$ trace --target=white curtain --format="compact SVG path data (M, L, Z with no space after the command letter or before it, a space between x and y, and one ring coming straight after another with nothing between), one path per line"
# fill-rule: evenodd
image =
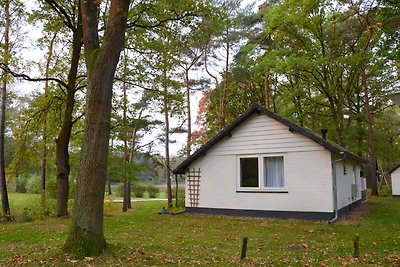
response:
M283 157L281 156L279 157L265 157L264 160L264 185L267 187L283 187L284 185L284 174Z

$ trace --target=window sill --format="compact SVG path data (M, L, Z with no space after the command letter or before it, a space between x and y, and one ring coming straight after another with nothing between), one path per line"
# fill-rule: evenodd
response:
M247 190L245 189L239 189L235 191L237 192L235 193L288 193L288 190L286 189L254 189Z

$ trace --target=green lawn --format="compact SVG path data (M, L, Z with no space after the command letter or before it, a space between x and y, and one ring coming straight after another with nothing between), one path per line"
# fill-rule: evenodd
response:
M70 219L49 218L27 223L0 223L0 266L28 264L34 266L41 265L126 266L345 266L400 266L400 253L398 249L400 244L400 199L384 198L375 198L378 204L369 214L359 221L339 221L333 225L320 221L286 220L224 217L183 214L175 216L169 215L158 215L157 212L167 203L161 202L135 202L133 209L126 213L120 213L120 204L106 203L105 234L110 246L105 253L96 258L77 259L61 252L61 247L67 235ZM353 237L357 232L360 236L361 260L352 259L353 247ZM242 236L249 236L247 257L244 261L239 261ZM36 197L31 195L11 195L13 205L23 207L23 197Z

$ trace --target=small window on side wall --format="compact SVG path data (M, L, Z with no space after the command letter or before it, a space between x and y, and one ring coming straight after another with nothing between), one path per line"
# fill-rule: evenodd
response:
M259 177L258 158L256 157L249 157L247 158L240 158L240 187L248 187L250 188L259 187Z

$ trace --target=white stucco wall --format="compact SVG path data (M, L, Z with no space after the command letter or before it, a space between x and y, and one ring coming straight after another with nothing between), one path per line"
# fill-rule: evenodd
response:
M397 168L396 170L391 173L392 192L392 195L395 196L400 196L400 168Z
M336 163L337 191L338 199L337 197L338 203L338 210L348 205L361 199L361 190L362 188L360 174L360 165L356 162L351 160L345 159L344 161L342 160ZM352 184L357 184L358 190L357 197L352 197ZM331 160L335 160L340 159L336 156Z
M189 168L200 168L202 172L198 207L209 208L217 208L263 210L292 211L319 212L333 212L331 153L318 144L300 134L289 131L288 127L267 116L255 114L232 132L232 137L226 137L208 151L205 156L200 157ZM285 180L287 193L258 192L237 192L238 173L237 168L237 157L247 155L265 155L278 153L285 156ZM186 205L190 207L188 195L186 195Z

